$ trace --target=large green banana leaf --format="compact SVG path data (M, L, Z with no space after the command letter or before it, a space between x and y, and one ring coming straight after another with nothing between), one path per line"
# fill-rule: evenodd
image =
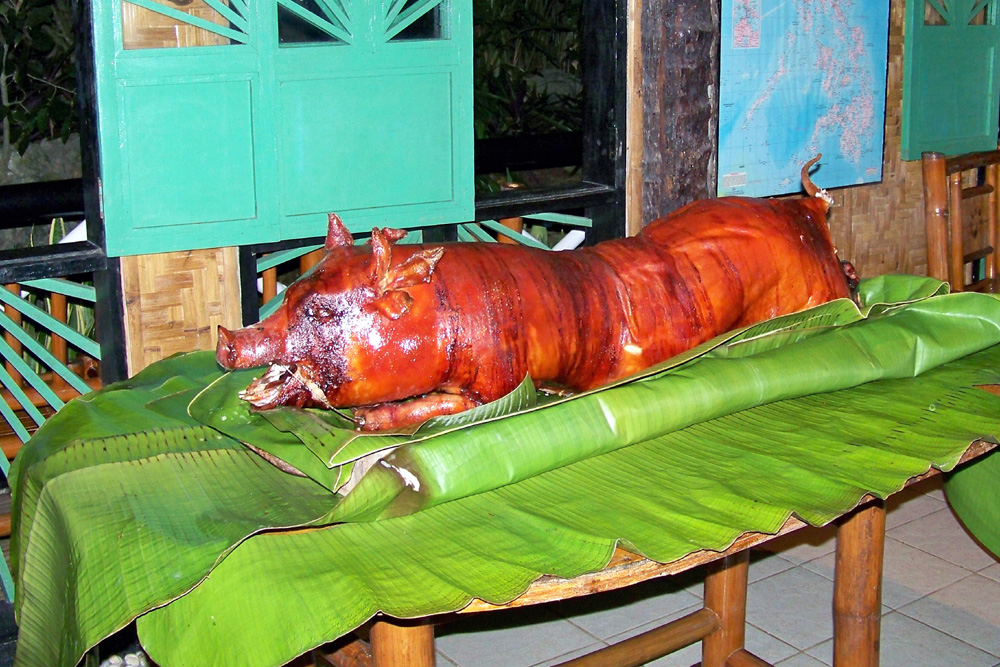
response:
M449 502L410 515L373 522L347 523L313 531L265 534L246 541L215 569L209 579L186 596L139 618L140 638L152 657L163 665L278 665L310 647L348 631L379 610L398 617L417 617L461 608L473 597L500 603L514 598L542 573L570 577L605 566L617 542L658 561L670 562L698 549L725 549L743 531L775 532L792 513L819 524L852 507L866 491L884 496L900 488L906 478L926 471L931 464L949 470L971 439L1000 432L1000 399L970 385L999 380L1000 347L993 348L908 380L887 380L837 392L783 401L712 420L639 444L572 464L502 488Z
M317 480L287 475L182 413L193 395L191 416L211 421L194 406L219 375L206 354L181 357L153 367L127 385L93 395L91 412L66 413L87 425L81 430L60 412L15 463L14 492L21 665L72 665L85 649L140 613L140 637L160 664L280 665L281 661L351 629L379 609L405 617L457 609L474 596L501 602L512 597L543 572L569 576L602 566L618 540L657 560L671 560L701 548L724 548L744 530L775 531L791 511L817 524L840 514L867 492L886 495L931 465L950 469L971 440L1000 432L1000 400L972 386L999 380L1000 302L983 295L936 296L942 284L924 279L889 278L863 284L864 311L845 301L727 336L642 379L568 400L542 400L543 408L513 401L482 424L452 424L430 433L403 434L385 464L377 466L344 500L329 492L344 477L318 429L304 439L294 431L294 413L278 429L268 419L243 420L233 437L250 442L284 437L282 451L257 448ZM330 520L347 522L316 530L254 532ZM133 411L128 421L115 418L122 405ZM318 445L294 448L310 436Z
M43 425L14 461L10 477L13 499L12 562L17 583L15 605L19 627L18 665L74 665L91 645L130 622L138 613L189 591L237 542L262 529L302 525L323 515L330 507L330 492L310 479L284 474L230 439L187 418L183 405L169 417L149 407L220 375L211 352L174 357L131 378L73 401Z
M948 501L963 523L980 542L996 556L1000 558L1000 502L996 499L1000 493L1000 456L995 451L972 466L967 466L945 478L945 489Z

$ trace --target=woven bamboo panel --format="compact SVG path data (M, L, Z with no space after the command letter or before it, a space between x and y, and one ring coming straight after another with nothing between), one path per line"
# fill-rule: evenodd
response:
M130 376L154 362L177 352L214 348L218 324L233 328L241 327L240 294L238 280L238 256L236 248L221 248L125 257L121 258L122 287L125 300L125 328L128 370Z
M230 40L206 30L149 10L126 1L122 3L123 44L125 49L156 48L170 48L195 46L228 45ZM193 0L188 4L166 1L162 4L168 7L224 26L228 26L228 22L201 0Z

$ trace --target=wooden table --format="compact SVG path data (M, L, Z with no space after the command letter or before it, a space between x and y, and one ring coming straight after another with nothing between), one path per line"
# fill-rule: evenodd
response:
M556 601L630 586L653 578L676 574L707 564L703 608L677 620L582 657L563 662L559 667L631 667L640 665L702 640L703 644L702 667L766 667L770 665L744 648L747 585L750 549L809 525L791 516L777 534L745 533L725 552L698 551L670 564L657 563L618 548L607 568L568 580L547 576L535 581L526 592L506 605L493 605L477 599L459 613L478 613ZM834 595L834 667L876 667L879 663L881 588L885 524L884 502L867 495L857 506L837 519ZM432 667L434 663L434 618L405 621L378 615L370 629L370 643L357 640L329 653L314 651L315 664L342 667ZM969 447L962 457L959 466L991 451L996 445L978 440ZM941 473L937 469L908 480L908 486Z

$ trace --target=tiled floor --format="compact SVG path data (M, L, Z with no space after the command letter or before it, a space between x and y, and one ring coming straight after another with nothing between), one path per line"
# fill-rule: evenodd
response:
M939 480L930 480L893 497L888 506L884 572L881 664L886 667L1000 667L1000 564L968 536L945 503ZM439 667L521 667L553 665L656 626L697 609L701 603L703 570L697 570L679 577L651 581L632 588L551 605L462 617L436 630ZM767 551L755 552L751 560L747 618L747 648L780 667L819 667L832 664L833 529L807 529L767 544ZM687 667L700 662L700 643L648 664L654 667Z

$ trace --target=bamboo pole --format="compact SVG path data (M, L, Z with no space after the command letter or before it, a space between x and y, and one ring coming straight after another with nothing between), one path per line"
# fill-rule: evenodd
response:
M989 207L988 244L993 249L986 263L986 276L991 282L989 291L993 291L993 285L1000 276L1000 248L998 248L998 225L1000 225L1000 195L997 191L1000 186L1000 164L994 163L987 168L987 182L992 188L989 198Z
M265 304L277 295L277 267L273 267L266 270L261 273L262 283L262 299Z
M719 619L713 611L703 608L677 620L578 658L561 663L556 667L603 667L611 664L617 667L638 667L696 642L707 636L719 628Z
M68 304L66 296L55 292L51 292L49 306L50 315L58 321L65 324L68 319ZM50 349L52 353L62 364L66 364L68 360L68 350L67 341L53 332L52 331L50 341ZM56 374L52 384L53 387L65 387L68 383Z
M305 274L310 269L321 261L325 255L325 249L317 249L300 257L299 263L300 273Z
M745 550L715 561L709 565L705 581L705 608L711 610L718 616L720 623L719 629L706 637L702 646L703 652L702 667L724 667L730 655L743 648L745 639L746 598L748 578L749 550Z
M505 227L519 234L522 232L524 225L523 217L511 217L507 218L499 219L498 222ZM501 191L512 191L524 188L524 184L515 182L501 184ZM497 242L501 244L518 245L517 241L501 234L497 234Z
M949 204L948 215L950 235L949 252L949 280L953 291L965 291L965 279L963 245L963 229L961 212L962 192L961 173L956 173L949 176Z
M938 153L924 153L922 159L924 190L924 210L927 244L928 276L945 281L949 280L948 261L948 236L946 172L945 155Z
M382 617L371 626L371 644L374 667L435 667L433 625L425 620L411 621L404 621Z
M834 644L833 661L834 667L879 667L879 651L882 572L885 530L885 510L882 501L876 501L848 515L838 526L835 565L834 600Z

